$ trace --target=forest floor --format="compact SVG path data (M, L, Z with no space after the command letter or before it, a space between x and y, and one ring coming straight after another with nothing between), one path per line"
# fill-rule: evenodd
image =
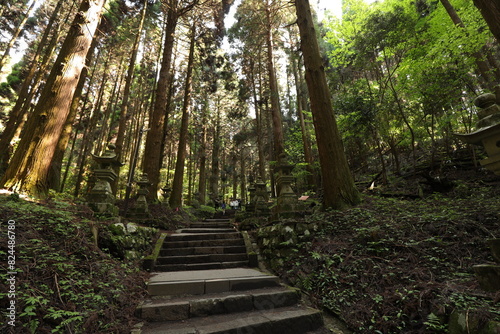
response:
M278 272L280 277L305 291L316 303L339 317L354 333L447 333L450 315L455 311L464 311L485 323L489 320L500 321L500 293L487 293L480 288L472 268L476 264L492 263L493 259L485 240L500 237L500 177L488 173L471 170L452 170L447 173L447 181L454 183L445 193L427 193L421 198L417 194L416 180L394 179L390 186L377 189L365 194L361 205L341 212L337 211L316 213L309 220L318 222L323 226L310 242L303 242Z
M485 243L486 238L500 237L500 177L472 170L462 170L447 174L455 186L445 193L425 194L423 198L416 197L416 180L391 179L390 185L364 194L362 205L343 211L317 212L306 219L319 222L322 227L311 241L297 245L297 250L277 273L286 281L300 288L320 306L338 315L354 333L445 333L448 319L453 310L467 310L484 320L500 318L500 294L481 291L472 269L473 265L492 262L492 257ZM1 236L0 311L3 315L9 305L7 278L10 270L5 260L11 251L6 241L8 221L15 220L16 328L9 326L2 315L0 333L127 333L138 320L134 316L135 307L146 294L145 283L149 274L141 270L139 261L124 262L111 256L93 243L91 228L94 224L100 224L86 207L69 200L51 199L41 203L24 200L15 195L0 195Z

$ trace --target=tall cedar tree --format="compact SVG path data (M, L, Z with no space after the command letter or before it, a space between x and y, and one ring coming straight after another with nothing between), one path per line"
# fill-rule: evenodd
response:
M163 153L162 151L164 134L164 124L167 116L169 95L168 95L170 83L173 79L171 75L172 51L174 48L175 32L179 18L191 10L198 2L198 0L187 1L179 0L163 0L167 8L167 18L165 30L165 38L160 72L155 95L153 110L150 117L149 124L150 129L147 134L144 151L143 170L148 176L151 184L149 195L153 199L157 199L157 194L160 177L160 171L162 163Z
M182 195L183 189L184 171L187 149L189 127L190 109L191 107L192 77L194 58L194 54L196 39L196 23L194 19L192 28L190 46L185 84L184 98L182 110L182 114L181 127L179 137L178 150L174 178L172 184L172 190L169 203L172 208L179 208L182 204Z
M324 69L323 61L320 52L310 7L308 0L295 0L296 10L301 39L301 46L304 57L304 63L306 70L305 74L310 96L311 110L312 111L321 168L324 194L323 203L325 208L340 209L360 203L360 196L349 169L334 114L329 90Z
M56 147L70 110L71 102L81 73L84 66L87 53L89 49L101 15L105 0L84 0L81 4L42 92L39 101L33 113L29 118L25 126L25 132L4 176L0 182L0 186L19 192L23 192L38 197L44 197L48 191L47 179Z

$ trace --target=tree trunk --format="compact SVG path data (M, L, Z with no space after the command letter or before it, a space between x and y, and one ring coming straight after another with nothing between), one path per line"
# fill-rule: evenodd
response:
M274 156L279 159L285 153L284 146L284 140L282 119L279 101L279 95L275 71L274 64L272 30L269 3L266 8L267 28L267 37L266 41L267 45L267 64L269 79L270 98L271 102L272 125L274 142Z
M166 111L169 83L171 79L170 73L172 58L172 52L174 44L174 36L178 20L177 8L177 4L170 1L171 5L168 7L167 20L165 31L165 37L161 67L155 95L155 101L149 124L150 129L147 134L146 139L144 153L143 170L148 176L149 180L152 184L149 189L149 197L153 200L157 200L157 192L160 179L160 173L159 166L161 165L162 151L161 153L164 124L166 116Z
M211 174L209 180L209 188L211 199L213 200L217 199L219 193L218 189L218 185L220 166L219 156L220 154L220 116L220 102L221 101L217 100L216 109L216 120L213 139L212 152L212 157Z
M128 102L130 94L131 87L134 76L134 72L139 46L141 36L143 28L145 18L147 10L147 5L148 1L144 0L143 9L139 25L133 46L124 89L121 107L120 109L119 124L116 142L115 145L116 146L115 150L119 159L122 152L124 137L128 115Z
M81 4L46 83L33 115L28 119L26 126L26 134L22 139L3 178L0 182L1 186L14 191L24 192L37 197L45 197L48 191L47 178L57 144L70 110L71 103L92 39L97 27L105 0L84 0Z
M306 80L308 85L312 112L316 135L322 174L324 195L323 202L324 207L328 208L341 209L347 206L355 205L360 202L360 196L349 169L332 107L332 103L324 69L323 61L321 57L311 12L308 0L295 0L298 22L301 38L301 46L304 57L304 62L306 70Z
M76 118L80 100L88 73L88 69L91 65L94 53L93 51L98 44L97 38L94 38L86 58L86 64L82 71L75 91L66 123L60 136L53 160L52 167L49 172L48 180L49 188L58 191L61 189L61 174L63 159L72 131L74 122ZM100 52L97 58L99 58ZM109 61L109 57L107 62Z
M196 27L196 23L193 23L190 49L189 54L185 84L185 88L181 123L176 164L173 182L172 183L172 190L169 202L171 208L179 208L182 204L182 197L184 173L186 155L189 129L189 119L192 85L192 76L194 59L194 55Z
M489 89L493 89L494 85L492 84L492 80L489 72L490 68L487 62L483 59L483 55L478 51L472 53L473 58L474 57L476 64L479 73L486 83ZM462 28L466 28L455 9L448 0L440 0L440 1L455 25Z
M201 140L199 151L199 179L198 190L199 196L198 201L199 199L200 204L205 205L206 203L206 195L207 177L206 173L207 151L207 132L206 125L207 121L208 105L205 103L202 111L203 113L202 119ZM206 93L205 100L207 100L208 97Z
M256 124L257 140L258 162L259 168L259 174L260 178L264 181L266 180L265 173L265 161L263 149L263 140L262 117L262 111L261 104L257 97L256 80L254 74L255 67L253 61L251 61L251 75L252 93L254 102L256 118L255 120Z
M56 44L57 38L59 35L59 27L57 27L49 44L48 39L53 26L59 13L61 7L64 0L60 0L56 6L51 16L44 32L41 38L34 56L31 62L30 68L18 93L18 97L14 106L9 114L9 118L0 137L0 166L6 166L9 158L9 147L14 136L21 123L28 108L23 107L25 104L29 104L39 84L37 79L34 83L33 78L39 79L44 70L52 52ZM43 59L41 67L38 65L43 49L48 44L46 51L47 55ZM0 167L0 175L4 170Z
M500 4L498 1L486 0L473 0L474 4L480 11L482 15L496 39L500 44Z

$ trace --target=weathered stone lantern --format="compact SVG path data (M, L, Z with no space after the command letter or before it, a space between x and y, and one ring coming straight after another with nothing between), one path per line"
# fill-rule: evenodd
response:
M496 94L489 93L478 96L473 103L481 110L478 112L479 120L476 125L477 130L468 134L455 134L463 141L470 144L480 145L484 147L488 157L479 162L487 169L493 171L496 175L500 175L500 86L496 86ZM491 291L500 291L500 264L480 264L473 267L480 285L484 290ZM500 263L500 239L493 239L487 240L493 254L495 260Z
M267 215L271 212L270 211L268 204L268 196L265 182L264 182L259 178L255 183L254 188L255 186L255 193L253 201L255 206L254 208L254 212L258 215Z
M252 184L246 189L248 189L249 197L249 202L245 204L247 205L245 207L246 211L251 212L255 211L255 192L256 190L254 184Z
M128 215L130 218L141 219L146 219L150 217L149 209L146 197L149 193L149 191L147 188L151 186L151 184L147 177L147 173L143 173L140 179L136 183L139 187L137 193L138 197L133 207Z
M277 204L273 212L276 219L281 218L290 218L296 216L299 210L299 202L297 196L292 189L291 185L294 179L292 172L294 165L289 164L284 156L280 156L279 163L274 170L278 173L276 180L277 184Z
M162 192L163 200L161 204L165 207L167 208L171 207L169 205L169 200L171 192L171 188L166 185L162 188L161 187Z
M112 190L111 185L116 179L118 176L115 171L114 168L124 165L118 161L117 155L115 152L115 145L109 144L105 153L101 156L91 154L92 158L99 166L93 170L93 175L97 180L95 184L88 194L87 199L89 205L96 213L113 216L118 216L118 209L115 205L115 197Z
M456 134L456 136L466 143L483 146L489 157L479 162L487 169L493 171L496 175L500 175L500 93L500 89L497 89L497 95L489 93L481 95L474 100L475 105L481 110L478 112L479 120L476 125L477 130L468 134Z

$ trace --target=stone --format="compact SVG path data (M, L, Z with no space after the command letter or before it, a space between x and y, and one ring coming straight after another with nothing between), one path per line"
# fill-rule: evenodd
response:
M489 245L492 255L496 262L500 263L500 238L495 238L497 239L491 239L487 240L487 244Z
M87 196L87 201L91 209L100 214L113 217L118 216L118 209L115 205L115 197L110 184L115 181L118 176L114 169L123 165L118 160L116 153L114 152L115 146L111 144L102 156L92 155L93 160L98 164L98 167L93 169L93 176L96 180L95 184Z
M481 264L479 265L473 266L474 271L481 287L483 289L491 292L500 291L500 265Z
M140 219L147 219L151 217L146 196L150 193L147 188L152 185L151 184L148 179L146 173L143 173L140 179L135 183L139 186L139 190L137 192L137 199L133 206L127 213L127 217L131 218Z
M474 102L476 106L481 109L478 112L479 120L476 125L477 130L468 134L454 134L459 138L466 143L483 146L489 157L480 161L481 165L487 169L493 171L495 174L500 175L500 107L497 103L497 99L495 94L488 93L477 97Z

